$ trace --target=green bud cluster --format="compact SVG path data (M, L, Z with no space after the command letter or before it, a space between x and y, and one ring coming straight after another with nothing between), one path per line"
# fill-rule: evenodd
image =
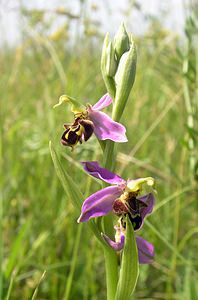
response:
M129 95L134 83L136 71L136 63L137 59L136 48L133 40L131 35L127 33L124 24L122 23L117 33L116 34L113 42L109 39L109 34L106 35L104 42L102 51L101 64L101 68L103 76L104 81L108 92L114 100L113 116L114 120L119 121L121 117L127 102Z

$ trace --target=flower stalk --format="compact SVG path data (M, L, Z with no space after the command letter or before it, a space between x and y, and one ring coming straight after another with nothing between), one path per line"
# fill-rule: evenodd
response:
M126 30L124 24L121 25L116 35L113 44L109 39L109 35L106 35L104 42L102 53L101 64L101 68L105 84L108 91L112 96L114 100L114 103L112 113L112 119L118 123L121 118L125 108L131 91L135 80L136 70L136 64L137 60L136 47L131 34L130 36ZM114 152L114 148L115 144L110 141L107 141L104 153L104 167L108 168L113 171L116 154ZM107 75L106 67L107 61L111 59L109 56L113 56L117 63L117 67L116 71L113 76L109 76L110 74ZM112 52L107 51L109 45L115 49L115 52L111 51ZM113 84L111 86L109 90L110 82ZM112 91L112 86L113 88L113 94Z
M131 34L128 34L123 23L122 23L115 37L114 42L111 41L108 33L105 38L102 51L101 64L101 69L104 81L108 92L114 100L113 114L112 115L113 120L118 121L120 120L127 103L129 96L135 80L137 55L136 52L136 47Z
M109 247L103 247L105 263L106 280L107 292L107 300L114 300L115 298L118 281L118 259L117 254L114 250ZM104 231L107 232L111 237L113 234L113 225L112 216L110 215L105 217L104 218L103 223L104 227Z
M136 61L137 59L135 46L131 36L129 36L125 28L124 24L121 25L116 35L113 43L109 40L109 35L107 34L104 41L101 60L101 69L103 77L107 90L114 100L114 103L112 113L112 119L115 121L119 121L122 115L124 110L131 90L135 79L136 67ZM115 292L116 292L114 284L115 279L111 272L111 268L118 272L118 264L116 254L115 252L109 256L106 249L104 249L106 266L107 286L108 300L115 299ZM103 163L104 167L108 169L113 171L115 167L116 156L115 145L112 141L107 141L105 146ZM107 216L108 220L108 226L113 230L113 224L111 216ZM117 273L116 278L119 277ZM107 269L110 267L110 270Z

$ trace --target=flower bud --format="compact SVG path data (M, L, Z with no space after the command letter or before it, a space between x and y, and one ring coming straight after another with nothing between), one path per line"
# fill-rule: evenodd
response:
M130 47L130 42L128 34L125 28L124 24L123 22L120 26L118 31L116 35L115 34L114 45L115 50L118 60L120 60L120 59L123 54L124 53L128 51Z
M101 62L101 67L103 75L107 75L106 72L106 56L107 48L109 44L109 34L107 33L104 40L103 45L102 51Z
M101 69L103 77L108 93L110 94L113 99L115 95L115 82L112 74L113 74L117 71L113 69L115 68L117 69L117 66L115 66L115 62L113 60L113 56L115 56L115 54L113 50L113 48L110 41L109 40L109 34L107 33L104 40L102 52L101 61Z
M106 74L111 77L115 77L114 76L116 73L117 68L118 64L116 60L115 54L115 50L114 49L111 41L110 41L106 49L106 55L105 53L106 63Z
M120 119L127 102L129 95L134 83L136 71L136 63L137 59L136 48L131 36L130 41L130 47L129 51L125 52L122 56L119 62L118 68L115 77L116 89L115 104L113 114L113 118L114 120L119 121Z

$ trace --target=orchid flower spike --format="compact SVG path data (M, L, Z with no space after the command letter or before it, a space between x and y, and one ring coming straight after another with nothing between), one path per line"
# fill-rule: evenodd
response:
M62 136L61 141L63 145L73 147L78 143L82 143L83 139L86 142L94 132L99 140L105 140L109 139L115 142L127 142L126 131L125 127L121 124L112 120L108 115L100 111L104 108L108 106L113 102L111 98L107 93L93 106L89 105L85 106L76 101L75 99L65 95L61 96L58 103L54 107L60 106L63 102L69 102L71 105L71 110L74 114L75 119L73 124L65 124L64 126L65 130Z
M111 172L106 169L101 167L97 162L81 162L86 172L92 176L111 184L112 186L107 187L98 191L87 198L82 205L81 214L77 222L85 222L92 218L106 215L110 212L112 212L120 218L123 228L126 228L125 216L128 215L131 222L135 231L140 229L142 227L145 217L152 212L155 201L153 191L154 181L153 177L141 178L134 180L128 180L126 181L119 176ZM142 195L143 187L148 193Z

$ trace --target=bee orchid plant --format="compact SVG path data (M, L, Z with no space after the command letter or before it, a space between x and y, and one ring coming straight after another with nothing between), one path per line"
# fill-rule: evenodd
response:
M63 169L53 148L51 148L52 157L58 174L65 188L66 192L71 198L79 211L81 205L81 212L77 223L87 222L100 243L103 246L106 271L107 299L112 300L129 299L135 288L139 272L139 264L149 264L153 262L154 258L154 246L136 233L142 230L145 218L152 212L155 201L154 179L150 177L126 180L113 172L113 162L116 161L116 151L114 147L115 143L120 143L127 142L126 132L126 128L119 122L124 110L128 104L128 99L135 79L136 69L136 48L131 34L127 33L123 23L119 29L113 42L107 33L102 50L101 65L101 70L107 92L97 103L92 106L91 104L84 105L72 97L65 95L61 96L55 107L68 102L71 106L71 111L74 117L73 123L68 123L64 124L64 131L61 138L61 142L63 146L67 146L73 149L83 143L89 141L92 135L95 134L98 140L102 140L103 161L100 165L97 161L86 161L81 163L86 173L90 176L103 181L103 188L95 192L85 199L75 183L69 175ZM112 117L101 111L113 103ZM119 266L118 254L120 258L120 264Z

